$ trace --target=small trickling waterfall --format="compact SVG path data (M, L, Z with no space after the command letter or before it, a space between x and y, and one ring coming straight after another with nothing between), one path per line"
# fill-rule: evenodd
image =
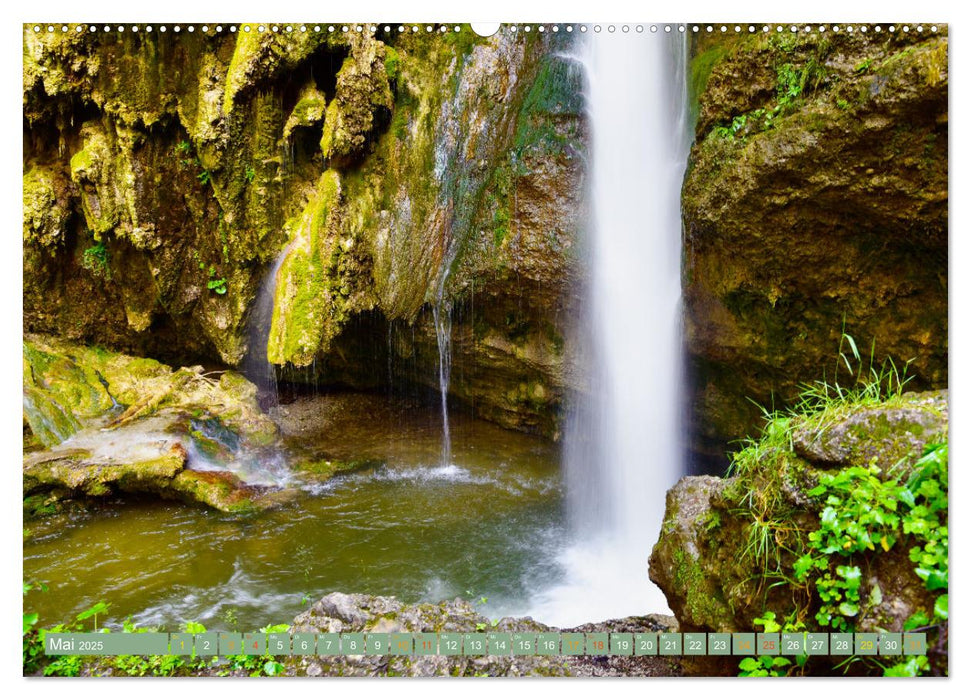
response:
M260 404L265 410L279 404L279 398L276 368L267 358L268 341L272 323L277 277L279 270L296 241L295 237L281 251L266 274L258 292L248 326L248 336L249 350L244 362L244 373L258 388Z
M566 479L574 542L560 559L567 577L563 584L540 595L532 615L558 625L667 610L663 595L647 578L647 559L659 533L665 505L665 493L682 474L679 415L680 279L680 190L688 148L686 121L685 38L674 25L670 32L593 35L585 47L581 61L587 74L587 103L592 132L590 197L592 216L590 236L591 274L587 328L592 343L589 397L577 407L566 436Z
M433 313L438 351L439 388L440 392L443 427L441 465L448 466L451 462L451 438L449 422L447 398L451 372L451 304L447 301L443 301L441 295L433 308Z
M445 289L449 274L457 252L455 242L449 238L439 273L435 303L432 308L438 353L438 374L443 426L442 443L441 466L446 467L451 464L452 448L448 409L448 393L450 381L452 360L451 353L452 319L452 303L446 296Z

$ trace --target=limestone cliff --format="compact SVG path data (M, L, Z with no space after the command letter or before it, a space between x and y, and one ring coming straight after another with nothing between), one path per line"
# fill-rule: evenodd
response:
M568 38L504 33L483 40L468 29L427 32L309 31L258 31L253 24L247 32L36 33L24 28L24 330L42 332L182 364L199 362L238 366L268 334L267 356L292 380L374 387L389 383L435 384L437 352L431 308L438 303L453 316L454 395L504 425L556 436L560 403L575 374L563 340L577 304L584 126L579 72L558 54L567 49ZM287 252L277 275L272 326L264 336L247 332L256 293L280 251Z
M900 368L909 360L914 389L947 386L948 38L945 31L913 31L778 33L738 37L704 37L694 43L690 87L695 99L696 135L683 188L685 332L691 386L687 398L693 449L697 457L722 463L729 443L758 429L759 410L750 400L778 408L794 398L800 384L820 378L837 379L835 348L844 329L868 350L874 342L878 358L891 357Z

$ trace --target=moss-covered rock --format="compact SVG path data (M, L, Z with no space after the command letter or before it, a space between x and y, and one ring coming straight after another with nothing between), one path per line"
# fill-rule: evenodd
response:
M343 298L336 269L343 245L350 245L340 240L340 215L341 181L336 171L329 170L322 175L311 200L298 218L288 224L291 240L277 276L272 319L267 348L268 361L281 365L289 362L297 366L309 365L317 352L327 350L343 319Z
M947 392L904 394L882 401L835 401L812 414L772 418L763 437L735 454L731 477L723 479L709 476L684 477L668 494L661 534L650 558L650 577L664 592L682 630L725 631L753 629L754 621L770 611L778 623L811 630L904 631L904 623L917 612L930 616L937 596L946 592L947 581L925 585L912 549L922 550L921 528L931 527L915 509L918 525L904 525L914 501L900 490L916 472L926 472L926 463L917 461L934 445L947 442ZM855 599L841 591L836 601L853 601L840 610L845 619L828 612L819 618L825 602L813 584L814 576L837 576L841 566L861 574L861 587ZM946 464L943 477L924 489L933 495L947 489ZM885 508L887 516L865 521L863 514ZM840 536L842 545L829 548L826 531ZM842 478L842 492L818 487ZM874 543L866 539L869 530L882 532ZM862 514L855 520L840 512ZM946 525L946 508L940 521Z
M327 109L320 146L324 157L336 161L347 160L360 153L375 125L376 112L381 108L389 114L394 102L389 83L390 77L385 65L387 56L385 44L364 32L351 34L350 53L337 73L336 92Z
M926 445L946 438L948 421L947 391L904 394L899 400L874 408L851 411L827 411L818 416L800 421L793 429L793 446L797 454L817 466L835 468L874 463L889 474L900 473L915 462L922 455Z
M309 82L301 91L296 104L288 117L283 129L283 139L289 139L294 130L301 127L306 128L322 122L327 105L325 95L317 89L313 82Z
M846 379L833 352L844 330L868 348L875 341L878 355L892 357L899 368L909 361L915 388L940 388L947 384L947 146L948 140L947 33L881 34L820 32L736 37L703 37L696 42L692 62L692 83L698 103L695 139L683 188L685 335L691 370L690 420L695 452L703 457L724 457L728 443L754 431L760 414L749 400L780 406L793 399L802 385L826 374L829 381Z
M67 183L57 180L58 175L51 171L37 167L24 171L23 182L24 200L23 241L25 245L33 245L49 249L64 245L68 234L68 221L71 214L69 195L71 191Z
M173 369L154 360L125 355L31 335L24 341L24 428L48 449L24 452L24 494L59 492L74 496L99 497L117 493L150 493L206 505L230 513L269 507L291 496L277 489L249 486L233 472L242 456L251 454L256 461L270 457L278 436L276 424L258 408L255 386L235 372L222 372L217 380L203 372L201 367Z

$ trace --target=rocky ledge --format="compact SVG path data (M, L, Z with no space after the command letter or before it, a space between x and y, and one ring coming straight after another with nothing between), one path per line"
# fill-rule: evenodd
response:
M241 512L274 506L294 494L260 472L248 471L242 461L274 463L278 433L276 425L258 408L255 386L235 372L207 373L200 367L171 368L155 361L30 335L24 342L24 440L23 485L25 513L48 512L64 497L99 498L119 493L146 493L204 505L225 512Z
M438 603L406 604L394 597L375 596L335 592L323 597L308 610L295 618L290 633L407 632L515 633L556 632L655 632L676 630L677 622L669 616L652 615L614 620L567 629L551 627L528 618L506 617L493 622L485 617L470 604L460 599ZM292 657L286 672L292 675L325 676L664 676L680 675L680 664L665 657L575 656L388 656L339 656Z

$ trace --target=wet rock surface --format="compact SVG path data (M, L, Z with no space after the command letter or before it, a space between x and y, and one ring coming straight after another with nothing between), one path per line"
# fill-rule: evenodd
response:
M161 495L229 512L253 511L280 503L286 492L238 469L239 455L250 451L257 460L273 457L278 432L275 424L257 407L255 386L231 371L214 376L198 368L172 369L155 361L71 344L31 335L24 342L24 426L26 451L23 466L24 497L47 493L86 498L103 498L119 493ZM239 474L256 482L249 484Z

